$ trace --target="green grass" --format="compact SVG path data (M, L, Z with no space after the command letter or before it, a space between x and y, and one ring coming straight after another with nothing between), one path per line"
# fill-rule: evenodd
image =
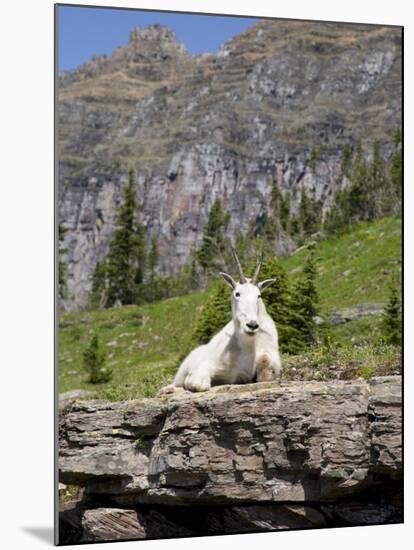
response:
M359 223L352 232L333 238L321 241L317 244L318 270L317 287L321 298L320 303L321 311L326 313L334 309L364 303L387 302L387 287L392 278L396 278L397 284L401 276L401 220L394 218L384 218L370 222ZM305 261L307 251L303 250L282 261L284 267L296 276Z
M191 334L200 311L208 297L208 293L196 293L142 306L131 306L91 312L65 313L61 316L59 335L59 393L75 389L86 389L94 391L96 397L114 400L150 396L173 378L180 354ZM401 275L401 221L394 218L386 218L368 223L360 223L351 233L319 242L317 246L319 275L317 280L321 312L327 314L333 309L364 303L385 303L388 298L388 284L394 276L398 282ZM331 328L331 334L339 355L335 360L340 366L340 376L359 376L368 377L373 374L397 372L399 368L398 350L372 344L380 340L380 316L371 316ZM283 358L286 377L306 376L325 377L332 373L337 376L329 363L332 358L326 350L311 350L304 356ZM104 384L91 384L87 382L87 375L82 366L82 354L95 331L99 337L101 348L106 352L106 364L113 369L113 380ZM296 278L308 252L303 250L282 261L285 268Z
M381 326L382 317L370 315L364 318L332 327L330 329L332 339L336 344L338 346L342 347L352 345L367 345L375 341L380 341L382 334Z
M356 378L368 379L374 376L401 374L401 354L398 348L378 342L377 343L355 344L351 346L342 346L334 345L330 348L322 347L311 349L308 353L295 356L288 356L282 357L283 370L281 379L288 380L318 380L339 379L344 380Z
M173 375L183 342L189 335L206 297L202 292L141 306L130 306L100 311L62 314L59 333L59 393L78 388L93 390L98 397L113 399L126 399L141 395L146 396L154 394ZM91 384L86 381L87 375L82 366L82 354L94 332L98 334L101 347L106 353L106 364L113 368L114 376L110 383L103 384Z

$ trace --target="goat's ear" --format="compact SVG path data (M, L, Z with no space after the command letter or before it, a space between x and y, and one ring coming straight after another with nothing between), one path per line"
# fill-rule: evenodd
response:
M268 279L258 283L258 285L257 285L260 290L263 290L275 282L277 280L274 278L270 279Z
M236 283L232 277L228 274L224 272L220 272L220 274L223 278L228 286L233 289L236 287Z

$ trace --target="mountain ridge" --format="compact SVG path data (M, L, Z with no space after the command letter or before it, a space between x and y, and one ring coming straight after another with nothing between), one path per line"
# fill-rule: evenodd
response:
M385 156L390 155L393 130L400 125L401 69L401 32L399 28L349 24L266 20L259 22L224 44L217 54L188 55L171 30L158 26L131 30L129 43L116 49L111 56L95 58L75 70L60 76L58 97L59 143L59 220L68 228L64 244L67 249L67 278L68 296L64 303L65 309L79 309L86 304L94 266L105 256L114 228L115 210L120 201L129 165L136 169L136 192L142 206L141 215L149 241L157 235L161 255L160 272L173 272L188 261L191 250L198 246L211 204L219 197L231 216L228 235L247 230L250 222L260 220L270 203L272 182L276 178L283 193L292 193L292 211L298 208L298 197L302 188L322 202L325 210L332 204L336 192L347 185L347 178L340 172L344 144L353 146L360 137L368 144L379 139ZM288 253L295 245L285 234L276 243L277 253ZM319 157L311 163L314 146L320 147Z

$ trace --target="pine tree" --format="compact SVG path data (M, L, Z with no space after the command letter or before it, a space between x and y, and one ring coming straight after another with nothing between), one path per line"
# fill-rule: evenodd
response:
M392 187L391 194L396 197L397 203L397 207L400 207L401 202L402 190L402 159L401 136L400 130L398 127L393 138L394 150L389 163L389 174Z
M380 142L376 141L373 144L373 156L371 168L371 176L372 180L377 188L380 187L380 188L384 187L385 179L386 181L385 168L385 162L381 152Z
M231 297L230 290L223 281L218 281L213 286L213 290L210 298L202 311L202 313L195 327L193 338L198 344L202 344L206 343L232 319L231 308Z
M136 295L137 289L139 292L139 286L144 282L145 278L145 272L147 265L147 253L145 239L145 230L142 224L137 222L133 242L132 252L133 252L132 258L135 263L135 269L134 284L133 288Z
M272 210L276 213L279 213L282 199L282 194L279 188L279 185L276 177L274 177L272 182L271 199L271 206Z
M382 155L380 145L378 141L373 142L373 156L370 168L369 179L368 177L367 184L366 213L365 218L371 220L382 215L384 208L389 201L389 188L387 180L385 160Z
M200 285L200 275L197 268L197 263L196 258L194 253L193 252L190 265L189 276L188 290L191 291L198 289Z
M371 220L386 215L393 215L399 211L401 202L402 176L402 157L399 131L398 128L393 137L394 151L387 164L382 153L380 143L376 140L372 145L372 158L369 163L363 156L361 141L357 143L354 159L350 168L350 150L344 150L344 157L342 163L342 171L350 178L350 186L336 193L335 202L325 217L324 228L328 233L337 233L349 229L352 223L362 220Z
M88 382L95 384L101 383L105 383L111 380L113 373L111 369L104 366L105 362L105 354L100 351L99 341L97 335L93 335L88 346L83 353L83 365L88 374Z
M92 278L92 286L91 291L89 297L89 305L90 309L99 309L104 307L106 298L107 278L107 269L105 261L101 262L97 262Z
M349 210L352 221L356 221L365 219L367 196L367 188L369 172L367 163L362 155L362 146L360 141L357 143L355 159L352 167L351 180L351 185L348 193L349 201Z
M316 164L317 162L325 151L325 147L322 143L320 145L312 147L309 163L310 166L312 171L314 172L316 168Z
M280 221L281 205L283 198L278 185L276 178L274 178L272 184L270 207L270 212L265 214L264 230L264 234L266 239L271 241L279 234L281 222Z
M299 245L302 245L304 241L302 224L300 220L299 216L293 216L290 222L290 232L291 234L295 239Z
M300 233L305 237L317 232L320 228L322 220L322 206L320 202L315 199L315 189L313 189L313 196L308 196L304 188L302 187L299 207L298 224L297 232Z
M343 152L343 156L341 164L341 170L343 175L349 178L350 176L350 172L352 164L352 149L350 145L349 144L345 144Z
M223 210L220 199L216 199L210 211L206 225L203 231L203 237L201 246L197 253L197 258L201 267L205 270L215 266L217 257L222 260L226 253L226 245L225 234L231 215Z
M277 258L269 256L263 263L260 273L260 279L263 280L273 278L277 279L274 283L263 291L262 298L267 312L275 322L278 331L279 341L279 347L281 351L289 353L293 350L291 341L296 335L295 328L291 326L291 303L290 286L287 274L285 270Z
M289 231L289 225L291 213L291 200L290 193L288 190L285 195L281 197L280 210L280 222L282 227L284 231Z
M134 176L132 168L129 172L128 184L125 189L123 202L118 211L116 226L113 238L110 244L107 260L107 284L106 307L111 307L117 302L124 304L133 304L136 297L137 286L141 284L144 277L145 255L145 236L143 226L136 220L137 207L133 182Z
M64 224L59 224L58 229L58 239L59 243L58 254L59 258L58 261L58 280L59 294L60 298L65 298L66 294L66 279L67 265L65 261L63 260L63 256L67 253L68 249L61 246L64 240L67 229L62 225Z
M151 247L148 256L148 266L150 274L150 278L152 282L153 281L155 276L155 270L158 264L159 258L158 246L156 237L154 236L151 243Z
M312 146L311 154L309 162L312 172L314 172L316 167L316 163L319 157L319 148L315 146L313 148Z
M312 247L308 256L303 269L303 273L294 286L292 294L290 313L291 317L290 324L292 331L290 342L290 350L295 353L299 352L307 347L316 343L317 333L317 326L315 322L315 318L317 314L317 306L319 299L315 283L316 277L316 267L315 252Z
M198 319L193 332L190 338L185 346L179 358L180 362L186 357L191 350L200 345L206 343L228 323L232 319L231 306L231 296L230 291L226 284L221 280L213 283L209 298L207 302L204 306Z
M385 341L390 344L399 346L402 342L402 327L401 304L398 291L395 285L391 285L390 290L389 299L384 311L382 322L382 327Z
M254 224L251 224L250 228L246 233L242 233L241 229L236 229L235 240L235 248L237 251L238 256L242 264L246 261L249 256L250 251L252 242L254 238Z
M337 192L335 196L335 202L325 217L323 226L325 232L329 234L336 234L345 231L349 228L351 221L349 191L346 189Z

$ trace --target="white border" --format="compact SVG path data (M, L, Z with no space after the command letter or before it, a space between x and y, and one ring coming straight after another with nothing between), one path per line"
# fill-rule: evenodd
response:
M49 0L19 0L2 4L0 41L1 63L1 120L2 151L0 201L1 268L0 301L2 326L0 354L1 420L1 524L0 543L7 549L35 549L50 545L43 539L53 519L52 484L53 456L53 91L53 2ZM188 0L92 1L84 0L83 4L247 15L329 20L405 25L405 114L405 138L406 162L413 149L413 81L407 58L413 66L413 21L410 15L410 3L405 0L381 1L348 0L344 2L295 0L289 2L257 0ZM412 519L412 500L406 490L406 525L311 531L141 542L142 549L163 548L167 549L225 547L250 548L253 543L268 548L287 545L292 548L347 549L352 545L361 548L388 549L395 545L405 548L409 535L413 538ZM413 355L408 332L412 325L413 295L408 283L414 274L409 249L412 230L413 194L407 187L405 200L406 332L406 454L405 458L407 486L413 483L409 464L414 464L412 426L413 411L412 386ZM413 180L412 167L405 164L405 182ZM131 548L134 543L112 543L111 548Z

